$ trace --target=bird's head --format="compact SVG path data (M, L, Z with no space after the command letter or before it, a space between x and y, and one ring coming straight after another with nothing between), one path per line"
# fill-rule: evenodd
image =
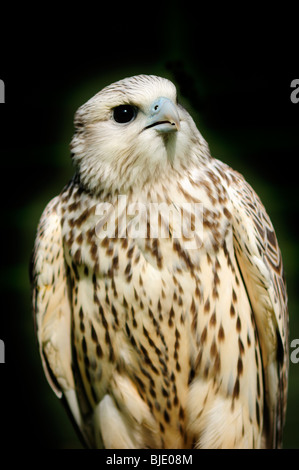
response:
M72 140L71 147L73 158L80 174L81 181L90 190L96 192L103 188L127 191L130 187L142 186L147 182L160 178L172 169L179 171L183 162L188 165L188 159L192 158L194 146L204 142L188 112L177 103L177 97L176 88L172 82L164 78L150 75L141 75L123 79L110 85L103 89L77 110L74 120L76 131Z

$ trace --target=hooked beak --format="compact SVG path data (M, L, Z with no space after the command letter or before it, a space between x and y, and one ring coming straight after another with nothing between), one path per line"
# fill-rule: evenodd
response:
M143 130L147 129L152 128L160 132L169 132L178 131L180 128L180 120L176 105L169 99L164 97L160 97L151 104L150 110L150 114L148 119L146 125Z

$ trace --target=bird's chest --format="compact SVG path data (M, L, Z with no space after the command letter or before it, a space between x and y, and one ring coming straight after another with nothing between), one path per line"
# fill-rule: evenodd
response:
M196 197L179 185L171 198L165 188L153 199L148 197L131 199L124 195L117 196L111 202L95 200L84 195L79 198L69 198L62 207L62 231L66 257L68 263L76 276L76 269L94 273L97 277L110 278L119 278L129 283L134 273L142 274L148 269L158 274L165 270L172 272L179 270L191 272L199 270L203 255L217 253L231 229L230 220L231 216L223 194L217 194L204 182L196 188Z
M114 207L90 204L73 211L65 208L62 228L65 256L72 279L72 295L75 349L82 374L85 379L90 400L97 403L105 393L116 371L124 373L130 377L139 394L158 417L163 413L165 424L175 419L179 429L184 422L184 409L186 405L188 386L196 370L206 378L220 374L220 350L229 331L236 323L235 292L241 281L237 277L232 245L232 235L229 210L221 212L217 202L206 204L192 205L177 204L169 218L164 206L153 208L156 226L148 216L151 211L147 208L136 218L133 208L126 212L126 231L124 227L123 213L113 214ZM229 311L232 325L225 325L224 319ZM154 229L165 230L153 236L151 223ZM175 232L184 220L181 234ZM231 380L229 373L225 383L228 388ZM219 299L225 295L226 300L220 304ZM114 233L120 227L123 231Z
M219 260L216 255L221 251L221 257L225 259L225 240L231 237L229 215L220 214L219 204L206 198L204 189L196 201L183 193L178 195L175 203L168 204L167 199L149 204L134 203L130 206L119 199L116 204L100 204L89 200L71 201L64 207L62 228L65 256L71 274L74 311L78 330L82 322L82 316L87 316L106 343L115 334L119 339L124 333L131 346L135 344L131 334L137 328L139 336L151 338L156 337L156 351L164 351L168 359L168 349L172 348L172 359L175 368L181 368L176 350L181 340L188 344L188 331L197 330L198 318L211 310L213 301L219 297ZM154 360L161 366L161 358L155 351ZM173 327L173 334L168 335Z

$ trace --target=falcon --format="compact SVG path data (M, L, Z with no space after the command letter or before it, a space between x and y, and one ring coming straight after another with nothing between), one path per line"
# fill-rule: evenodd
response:
M286 287L281 256L273 226L258 196L240 174L210 155L208 146L188 112L178 103L175 85L167 79L151 75L139 75L121 80L106 87L78 109L74 118L75 131L70 147L75 171L73 179L46 207L39 222L32 260L33 309L40 354L45 374L53 390L66 406L87 447L115 449L151 448L155 449L222 448L275 448L281 446L286 407L288 375L288 323ZM189 219L189 233L175 231L178 220L186 223ZM150 207L156 207L156 218L151 217ZM195 207L201 207L201 218L195 214ZM165 207L171 208L168 220Z

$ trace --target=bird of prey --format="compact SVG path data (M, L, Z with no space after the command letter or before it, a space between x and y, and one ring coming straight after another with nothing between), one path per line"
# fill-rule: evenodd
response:
M287 296L281 256L273 226L258 196L240 174L210 155L208 146L186 109L178 104L176 86L167 79L151 75L138 75L121 80L106 87L79 108L75 116L75 132L70 146L76 174L59 195L49 202L40 219L32 259L33 304L36 330L43 367L47 378L56 395L65 403L87 447L112 449L157 448L280 448L285 415L288 374L288 329ZM174 230L180 215L183 222L190 221L188 234ZM150 211L153 206L156 210L155 223ZM168 220L165 207L171 208Z

